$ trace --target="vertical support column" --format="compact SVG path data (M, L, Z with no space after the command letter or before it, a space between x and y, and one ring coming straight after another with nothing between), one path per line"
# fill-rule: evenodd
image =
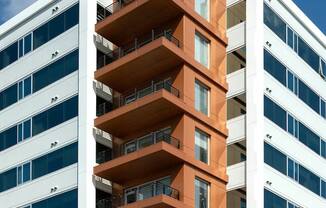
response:
M246 23L246 48L247 52L246 63L247 67L246 72L246 99L247 105L246 128L247 164L246 171L247 207L254 208L260 208L264 206L264 196L263 192L264 186L264 140L264 114L263 109L264 105L263 101L264 91L264 81L263 58L263 38L264 34L263 15L263 0L252 0L250 1L246 1L246 12L247 16Z
M96 23L96 1L90 0L82 0L78 2L80 6L79 15L79 105L78 144L78 207L81 208L95 207L95 187L92 180L93 170L96 160L96 143L93 134L94 119L96 116L96 95L93 89L94 71L96 68L96 49L94 41L94 26Z

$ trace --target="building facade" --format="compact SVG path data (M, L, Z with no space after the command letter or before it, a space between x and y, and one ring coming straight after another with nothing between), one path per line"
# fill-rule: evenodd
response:
M270 208L275 207L285 208L300 207L326 207L325 190L326 168L325 143L326 139L325 130L326 126L325 117L325 79L326 41L325 36L292 1L282 0L250 1L229 0L227 4L228 23L227 28L228 43L227 54L227 77L229 88L227 95L229 136L228 141L228 168L229 182L227 186L228 192L228 207Z
M36 2L19 14L0 26L0 159L0 205L5 208L90 207L106 208L115 207L143 207L246 208L324 208L326 204L326 121L326 64L325 35L289 0L113 0L43 0Z

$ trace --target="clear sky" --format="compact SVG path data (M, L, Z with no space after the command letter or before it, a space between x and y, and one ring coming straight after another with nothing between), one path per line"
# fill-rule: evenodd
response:
M306 14L321 30L325 35L326 33L326 0L293 0ZM0 25L4 23L6 21L37 0L0 0Z

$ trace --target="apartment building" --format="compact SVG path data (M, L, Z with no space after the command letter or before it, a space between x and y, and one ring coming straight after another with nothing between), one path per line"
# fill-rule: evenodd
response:
M0 27L0 157L2 162L0 166L0 207L46 208L50 207L226 207L226 187L228 180L226 158L226 141L228 134L226 126L226 95L227 91L226 72L226 2L222 0L201 1L183 0L125 0L113 1L44 0L36 2Z
M227 187L227 207L273 208L319 208L326 207L326 150L325 146L326 138L325 130L326 70L325 62L326 58L326 37L291 0L244 1L240 0L227 0L227 34L228 38L227 57L227 81L229 85L229 90L227 94L227 114L229 134L227 141L228 161L227 159L229 181Z

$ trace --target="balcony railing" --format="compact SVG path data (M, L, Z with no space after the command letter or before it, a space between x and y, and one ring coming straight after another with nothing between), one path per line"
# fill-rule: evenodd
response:
M150 198L161 195L165 195L173 198L179 200L179 191L175 189L168 185L162 183L158 181L153 181L155 182L147 183L145 184L137 187L128 189L124 195L123 196L119 195L114 195L112 199L112 205L113 207L117 207L125 205L132 203Z
M110 16L116 12L120 10L127 5L133 1L135 0L119 0L117 1L116 1L106 7L102 5L98 2L97 5L97 20L98 22L103 20L107 17Z
M105 115L103 114L107 113L113 109L119 108L120 107L133 102L137 100L155 92L163 89L169 92L177 97L180 97L180 93L178 89L174 88L170 83L170 80L166 80L157 82L152 81L152 84L147 87L140 89L136 89L132 92L128 93L125 94L127 95L118 95L120 96L114 98L114 104L113 108L112 107L112 106L108 107L107 105L111 105L112 104L110 103L104 103L98 106L97 107L97 112L98 116Z
M97 65L98 69L111 63L138 49L147 44L161 37L165 37L165 38L173 43L178 47L181 47L181 42L176 38L172 35L172 30L160 30L158 29L154 30L154 28L151 32L144 36L137 38L133 39L135 40L131 42L130 43L125 45L126 46L119 47L110 52L106 54L102 55L102 57L98 57L97 61L98 61Z
M99 200L96 202L96 208L113 208L112 204L112 200L110 198L107 198Z
M151 133L123 144L121 148L121 155L123 155L131 153L139 150L152 145L158 143L162 141L167 143L179 149L180 147L180 141L177 139L166 133L165 133L164 129L159 131L153 132Z

